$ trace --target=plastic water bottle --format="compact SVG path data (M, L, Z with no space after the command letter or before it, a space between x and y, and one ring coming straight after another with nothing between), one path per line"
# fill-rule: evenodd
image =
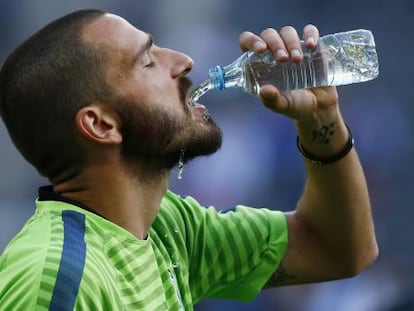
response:
M320 38L317 47L312 50L306 48L302 40L301 45L304 56L303 61L299 63L288 61L278 64L270 51L259 54L249 51L244 53L234 62L226 66L217 66L209 70L209 79L201 84L193 90L190 101L195 102L209 90L223 90L231 88L237 88L253 95L258 95L262 85L269 84L276 86L279 90L284 91L322 86L336 86L362 82L371 80L377 77L379 73L378 59L373 36L369 30L359 30L350 31L327 35Z

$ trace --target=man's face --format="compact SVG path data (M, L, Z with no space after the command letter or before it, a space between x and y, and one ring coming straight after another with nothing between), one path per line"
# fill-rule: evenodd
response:
M192 83L184 76L192 69L193 63L191 59L184 54L164 48L159 47L154 44L150 35L135 28L125 20L115 15L107 14L86 27L83 36L84 40L105 48L107 52L107 82L115 93L115 108L119 115L121 126L120 130L123 137L123 154L128 160L141 159L155 161L166 168L171 168L178 160L181 150L185 149L185 159L187 160L196 156L210 154L216 151L221 145L221 132L212 120L204 107L200 105L192 106L188 104L188 94Z

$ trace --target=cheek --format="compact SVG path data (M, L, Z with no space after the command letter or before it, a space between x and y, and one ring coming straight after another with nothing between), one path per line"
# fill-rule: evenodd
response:
M166 73L154 72L150 74L142 73L138 74L127 81L129 82L123 86L123 98L126 98L130 102L135 102L152 108L156 111L163 111L169 115L176 118L183 118L189 114L188 108L184 101L185 95L181 94L176 80L171 79Z
M147 100L159 110L161 110L168 114L168 115L180 118L185 118L189 113L188 108L184 101L181 97L177 86L171 83L170 85L166 85L154 84L151 90L145 96Z
M133 80L131 79L128 83L128 85L124 87L121 91L120 98L122 98L126 101L144 107L149 107L153 106L153 102L157 100L157 96L159 96L159 90L155 89L153 84L145 81L139 80Z

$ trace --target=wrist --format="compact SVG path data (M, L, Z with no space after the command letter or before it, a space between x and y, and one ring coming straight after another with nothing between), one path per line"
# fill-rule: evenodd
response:
M341 145L343 146L340 149L336 150L338 148L331 149L336 151L327 152L325 149L322 153L319 149L319 153L315 153L313 148L313 152L308 150L304 148L298 135L296 141L298 150L304 158L310 161L315 164L324 165L336 162L340 160L346 156L352 149L354 145L354 140L351 129L345 124L347 132L347 138L346 143ZM329 141L329 136L334 135L333 124L329 127L323 127L323 134L320 142L327 144ZM313 138L312 141L315 141L317 139L317 135L313 134ZM338 145L337 143L334 145Z

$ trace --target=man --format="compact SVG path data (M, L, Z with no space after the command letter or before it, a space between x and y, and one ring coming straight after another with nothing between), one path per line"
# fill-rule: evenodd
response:
M239 206L233 211L218 213L214 208L204 209L191 197L182 198L167 190L170 169L195 157L215 152L221 144L221 133L203 105L187 103L191 84L185 75L192 69L193 61L184 54L155 45L150 35L134 27L119 16L95 10L86 10L72 13L48 25L16 49L4 64L0 74L1 115L13 141L24 157L44 176L50 180L52 186L40 188L36 213L6 249L0 260L0 310L191 310L196 302L209 297L250 300L263 288L343 278L358 274L374 261L377 250L366 183L353 143L352 137L339 112L337 92L334 87L317 88L284 93L269 85L262 87L260 96L265 106L294 120L297 127L299 149L305 156L307 178L304 190L295 210L288 213ZM279 33L269 28L259 36L246 32L239 37L242 50L272 51L278 60L300 62L303 56L295 28L285 26ZM316 26L307 25L303 37L308 48L315 48L318 38ZM330 136L323 140L313 138L330 127Z

